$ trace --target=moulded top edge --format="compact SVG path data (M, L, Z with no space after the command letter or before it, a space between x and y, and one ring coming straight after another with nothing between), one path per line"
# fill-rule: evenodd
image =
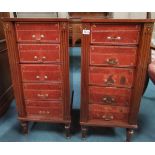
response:
M91 22L89 23L94 22L98 23L97 22L99 23L102 22L100 23L104 22L102 23L107 22L108 23L113 22L111 23L116 22L117 23L121 22L124 23L122 22L131 23L154 23L155 21L155 19L111 19L113 18L109 19L102 19L104 18L100 19L102 18L98 19L100 18L95 19L91 19L93 18L89 19L88 18L86 19L87 18L83 19L85 18L81 19L81 22Z
M51 21L55 22L68 21L68 19L66 18L1 18L3 22L4 21L8 21L23 22L51 22L49 21L53 22Z

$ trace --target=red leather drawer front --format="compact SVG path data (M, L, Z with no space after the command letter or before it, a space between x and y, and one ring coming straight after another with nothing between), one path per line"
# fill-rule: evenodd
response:
M44 42L59 43L60 41L60 32L58 31L52 31L48 30L44 31L39 30L41 31L17 31L17 40L19 41L30 42L34 41L32 42Z
M59 23L38 23L40 24L36 23L16 23L16 29L17 31L28 30L34 30L32 31L40 30L38 31L43 30L53 30L58 31L59 29Z
M131 88L133 86L134 70L132 69L117 68L103 67L90 67L89 80L89 84L94 85L111 86L122 87L126 87Z
M45 101L31 100L25 100L25 103L27 107L29 106L33 107L31 106L36 107L50 107L51 106L52 108L52 105L61 104L63 104L62 101Z
M129 89L120 88L106 87L100 87L90 86L89 89L89 103L94 104L101 104L108 105L125 106L129 106L130 102L131 94L131 90Z
M45 107L38 107L30 106L26 106L26 111L28 116L44 117L47 117L47 119L56 118L63 118L63 105L61 104L52 104L51 106Z
M62 80L62 70L61 65L35 65L31 64L31 65L26 64L22 64L21 67L22 77L22 81L25 82L61 82Z
M24 84L23 85L24 95L24 99L27 100L62 100L63 98L62 88L61 84L43 84L37 83L39 84L31 83L26 83Z
M91 46L90 49L90 65L95 65L112 66L118 66L123 67L132 66L136 66L136 58L137 52L136 54L137 48L135 47L129 47L111 46Z
M102 105L96 104L90 104L89 107L89 118L90 120L97 119L105 121L123 121L127 122L128 120L129 108L125 107L121 107L117 106L119 107L113 106L115 107Z
M94 25L96 26L92 25L91 30L91 43L96 43L113 44L138 44L139 38L140 26L138 25L114 25L106 24L108 25L99 24Z
M49 44L51 45L45 44L19 44L18 47L19 51L20 61L22 63L47 63L56 62L60 62L60 45L56 44Z

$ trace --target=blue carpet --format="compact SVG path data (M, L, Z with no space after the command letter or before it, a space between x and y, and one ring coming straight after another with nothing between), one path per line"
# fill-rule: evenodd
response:
M52 141L65 142L82 142L79 121L80 94L80 48L71 48L70 51L70 67L71 65L70 74L71 88L74 89L73 113L73 117L72 134L71 139L66 139L64 135L64 126L60 124L44 123L30 123L29 128L29 135L23 135L20 130L20 125L17 119L15 104L14 100L7 112L4 116L0 118L0 141L7 141L30 142L48 142ZM132 138L132 142L144 142L155 141L155 87L150 80L148 87L142 99L141 104L139 115L139 119L138 123L139 127L135 132ZM83 141L90 142L120 142L125 141L126 136L125 129L121 128L107 128L99 127L97 128L89 128L88 137Z

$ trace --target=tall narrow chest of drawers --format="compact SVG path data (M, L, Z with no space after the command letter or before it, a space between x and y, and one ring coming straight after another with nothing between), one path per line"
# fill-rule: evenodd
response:
M82 27L83 31L82 38L82 61L81 66L82 70L81 81L81 117L80 121L82 129L82 137L86 137L88 126L118 127L127 128L127 141L130 141L131 136L134 128L137 128L138 111L139 111L140 102L144 86L146 73L147 73L147 67L149 62L150 50L150 44L151 36L153 25L153 20L133 20L95 19L82 19Z
M71 120L70 115L70 99L69 76L69 65L68 42L68 19L13 19L4 19L4 27L8 49L9 59L11 70L15 96L18 114L18 117L21 122L22 127L24 132L28 132L28 121L52 122L65 124L66 136L69 136L70 124Z

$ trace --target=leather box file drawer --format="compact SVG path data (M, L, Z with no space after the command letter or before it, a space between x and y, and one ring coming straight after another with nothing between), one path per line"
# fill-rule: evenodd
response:
M29 30L34 31L38 30L36 31L49 30L58 31L59 29L59 23L58 22L52 23L38 23L40 24L36 23L22 23L18 22L15 24L16 30L17 31L28 31Z
M105 121L122 121L127 122L128 120L128 118L129 108L123 107L118 107L114 106L116 107L102 105L96 104L90 104L89 107L89 120L97 119Z
M31 65L26 64L22 64L21 67L22 77L22 81L25 82L62 82L62 70L61 65L40 65L34 64L36 65L29 64Z
M113 46L91 46L90 49L90 65L96 65L111 66L128 67L132 66L136 66L136 65L137 47L131 47Z
M131 90L129 89L121 88L105 87L100 87L90 86L89 89L89 103L92 104L110 105L113 106L129 106L130 104L131 94Z
M40 117L47 117L47 119L56 118L63 118L63 105L61 104L52 104L51 106L45 107L40 107L26 106L26 112L28 116L30 116L34 115Z
M116 45L123 44L138 44L139 38L140 26L138 25L115 25L103 24L105 25L96 24L91 26L91 43L97 43L112 44L118 44Z
M117 68L103 67L90 67L89 70L89 84L94 85L110 86L123 87L131 88L133 86L134 74L134 69Z
M35 24L37 23L31 24L27 23L26 25L26 23L22 24L23 23L19 23L17 24L16 25L17 42L18 41L33 42L31 41L39 42L37 41L46 42L58 42L56 43L60 42L60 36L59 25L58 23L52 24Z
M60 45L58 44L20 44L18 45L20 61L22 63L45 63L60 62Z
M62 85L60 84L44 84L36 83L38 84L33 83L29 84L31 83L24 83L23 85L24 99L27 100L62 100L63 98L62 89Z

